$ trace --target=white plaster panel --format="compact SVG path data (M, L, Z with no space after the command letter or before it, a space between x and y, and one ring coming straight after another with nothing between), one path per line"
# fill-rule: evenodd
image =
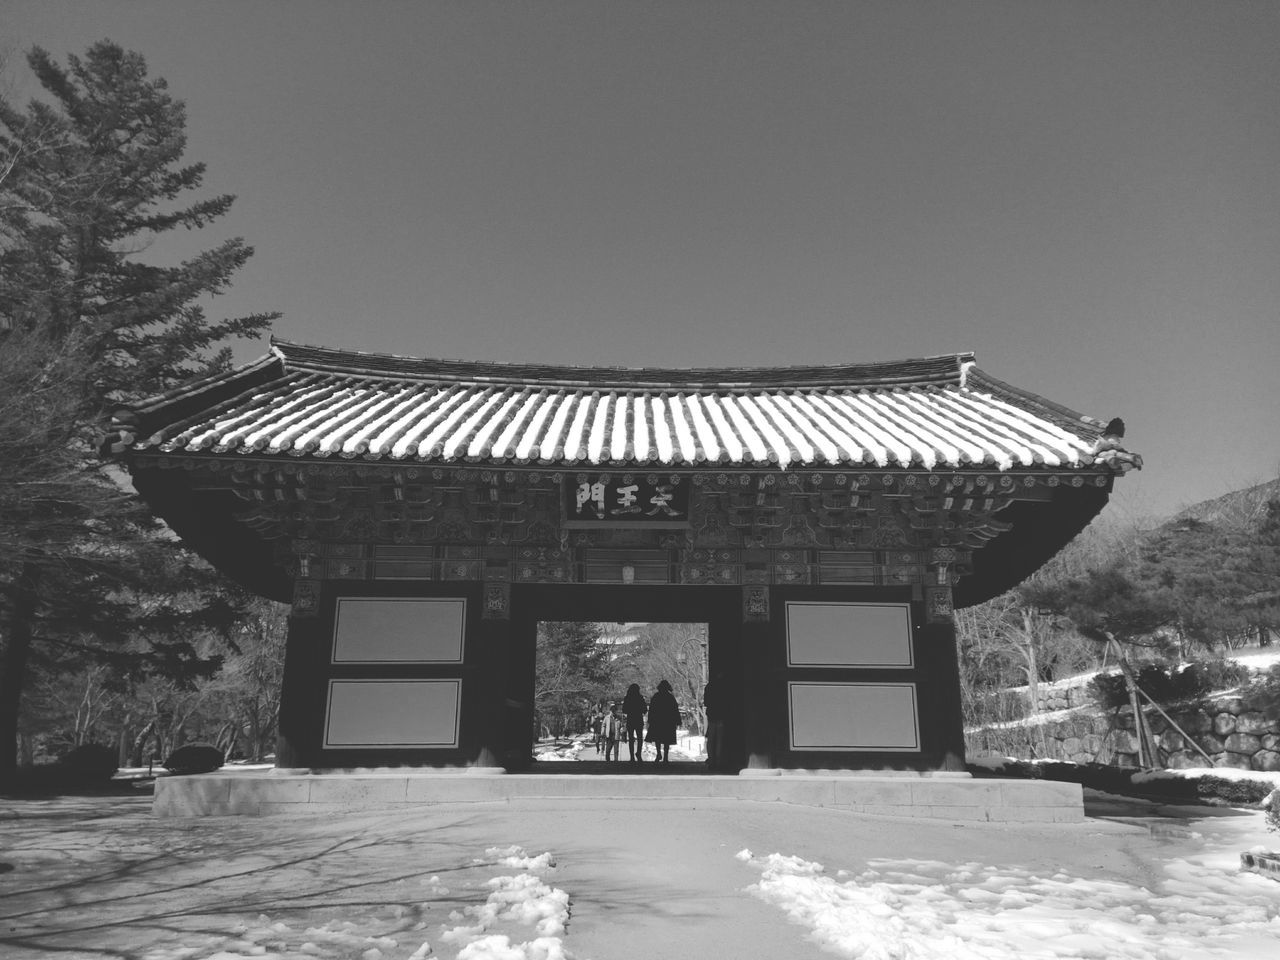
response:
M916 751L920 749L915 683L813 683L793 682L788 684L789 694L791 745L792 750L857 751Z
M335 618L332 660L336 663L458 663L463 661L466 612L466 601L462 598L338 598Z
M788 665L798 667L854 667L880 669L901 669L914 667L910 607L906 604L882 604L787 601L786 609Z
M459 710L461 681L457 679L436 680L330 680L326 715L325 746L333 748L350 747L454 747L458 745Z

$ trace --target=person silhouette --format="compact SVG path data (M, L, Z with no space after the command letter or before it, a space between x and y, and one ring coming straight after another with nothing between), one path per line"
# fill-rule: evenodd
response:
M637 683L632 683L628 688L621 708L626 717L626 727L629 752L629 761L635 763L640 762L643 745L644 719L648 706Z
M659 683L649 705L649 722L646 740L654 743L657 754L654 762L669 763L669 748L676 740L676 733L680 718L679 708L672 692L672 685L664 678Z

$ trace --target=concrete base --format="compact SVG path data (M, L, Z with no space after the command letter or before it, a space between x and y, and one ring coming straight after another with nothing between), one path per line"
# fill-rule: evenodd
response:
M506 774L495 768L311 772L284 770L163 777L157 780L152 814L158 817L294 814L310 814L461 802L504 801L521 798L614 798L637 802L647 798L709 799L730 798L838 808L860 813L965 821L1018 822L1078 822L1084 820L1082 788L1077 784L1037 780L972 779L967 774L822 771L744 770L741 776L711 775Z

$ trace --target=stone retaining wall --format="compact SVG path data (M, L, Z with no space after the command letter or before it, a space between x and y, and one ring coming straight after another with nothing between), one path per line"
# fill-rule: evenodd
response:
M1093 702L1090 690L1086 684L1077 686L1056 688L1052 687L1042 687L1037 690L1038 711L1045 712L1088 706Z
M1280 708L1234 695L1193 703L1164 707L1171 719L1209 755L1213 766L1280 772ZM1042 724L1029 724L1028 741L1036 745L1041 757L1079 762L1100 762L1126 767L1138 767L1138 742L1132 710L1126 707L1116 712L1104 714L1081 711L1073 717ZM1144 712L1157 745L1163 766L1171 768L1204 767L1211 764L1153 708L1147 707ZM971 749L975 758L985 751Z

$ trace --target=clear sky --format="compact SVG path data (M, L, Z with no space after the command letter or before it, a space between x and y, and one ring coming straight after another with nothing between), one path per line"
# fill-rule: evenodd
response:
M1147 468L1118 482L1112 512L1154 515L1278 475L1280 454L1280 2L804 2L482 2L78 2L0 2L0 41L8 93L22 101L30 88L21 52L38 43L62 58L105 36L140 52L188 108L191 159L208 163L207 187L239 195L231 215L198 234L163 243L154 256L179 256L239 234L258 252L213 312L283 311L275 335L301 342L418 356L636 366L763 365L880 361L972 350L988 373L1104 420L1120 415ZM247 361L266 349L253 342L236 350Z

